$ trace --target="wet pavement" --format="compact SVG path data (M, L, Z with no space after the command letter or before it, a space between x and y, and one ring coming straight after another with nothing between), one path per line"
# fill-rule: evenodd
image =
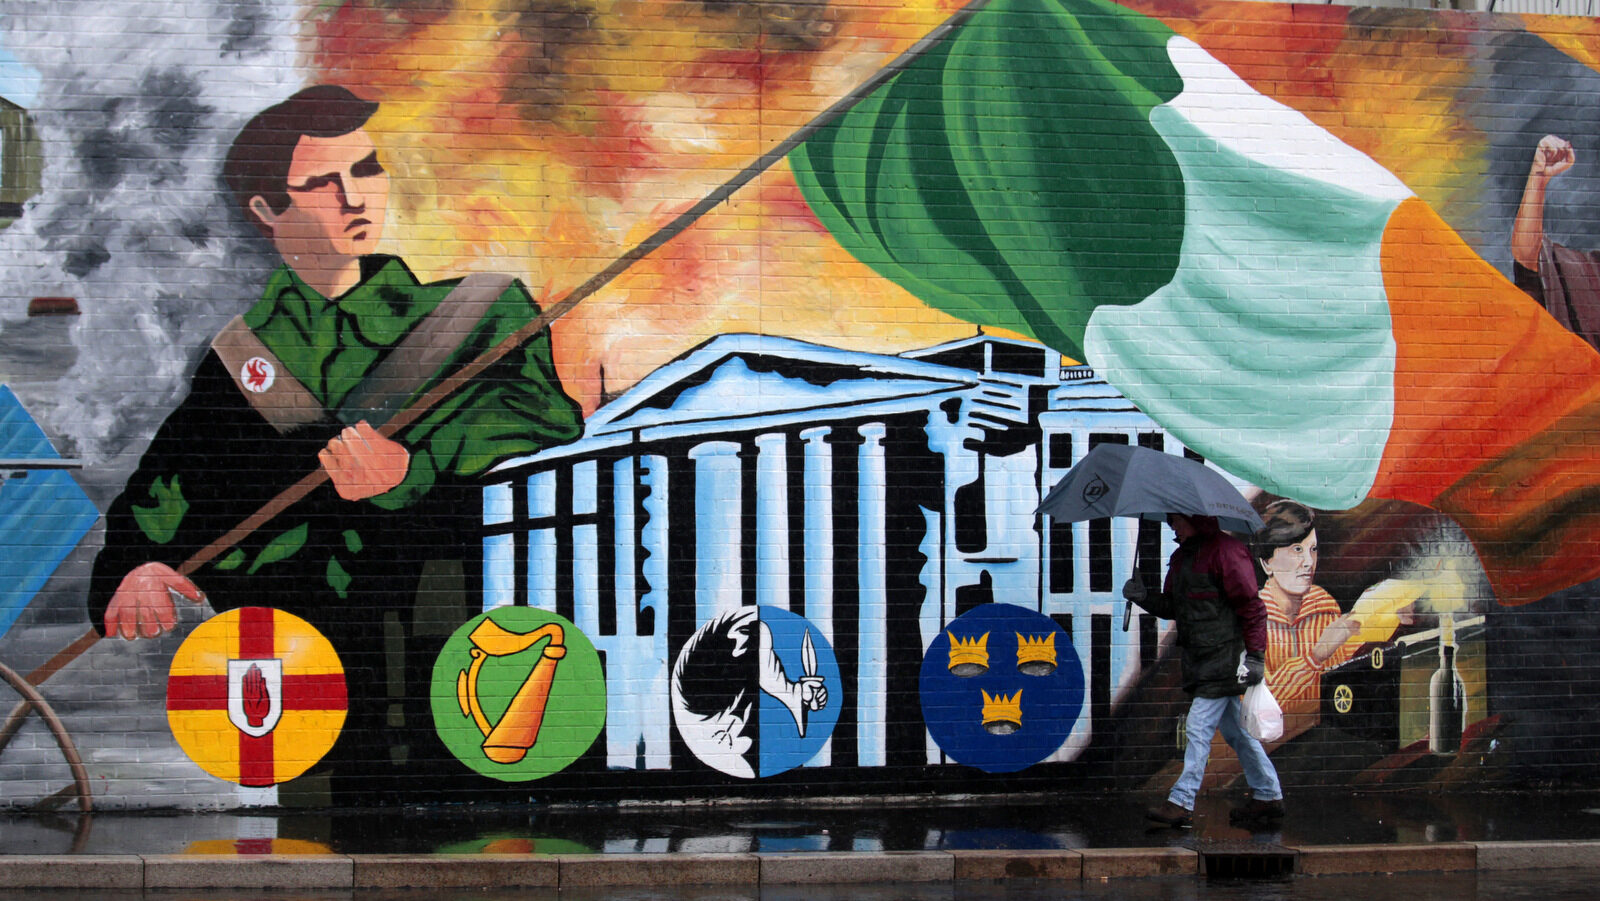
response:
M1174 899L1589 898L1600 875L1600 792L1354 793L1347 791L1295 793L1281 828L1257 832L1228 825L1229 796L1203 797L1194 830L1150 829L1141 814L1153 796L996 796L903 798L897 803L812 799L794 803L605 805L538 808L433 807L353 812L159 812L78 814L0 814L0 901L79 899L415 899L796 899ZM6 887L42 884L55 887L25 891ZM1242 871L1262 878L1222 878Z
M0 901L341 901L591 901L1577 901L1594 898L1600 869L1566 869L1562 870L1527 870L1488 874L1471 872L1289 878L1265 880L1215 880L1173 877L1072 885L1036 880L1014 880L935 885L860 884L777 887L749 890L709 887L614 888L577 891L545 889L399 890L348 892L313 892L225 891L210 892L0 891Z
M91 815L0 813L0 855L247 853L401 854L782 853L1192 847L1202 841L1251 841L1314 846L1459 842L1600 841L1600 792L1358 793L1343 791L1293 793L1281 828L1259 833L1228 825L1227 812L1234 800L1220 794L1202 797L1193 830L1150 829L1141 814L1155 796L984 796L911 798L899 802L807 800L799 803L708 804L704 803L499 808L452 806L349 812L110 812Z

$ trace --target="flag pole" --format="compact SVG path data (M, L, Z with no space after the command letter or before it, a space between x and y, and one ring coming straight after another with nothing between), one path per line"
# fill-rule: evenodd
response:
M971 0L851 91L691 206L542 312L536 318L433 387L377 430L388 437L403 429L472 380L628 270L632 265L660 248L800 146L815 133L831 124L938 44L989 4L990 0ZM178 567L179 572L187 577L314 491L329 478L321 467L299 480ZM40 684L94 645L100 636L93 623L88 631L27 677L30 684ZM18 708L24 716L29 706L25 700Z

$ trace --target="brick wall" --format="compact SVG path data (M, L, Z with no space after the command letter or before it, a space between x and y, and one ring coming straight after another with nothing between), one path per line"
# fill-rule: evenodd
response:
M1266 659L1289 729L1270 750L1287 787L1399 785L1457 790L1586 780L1599 751L1590 632L1597 541L1593 279L1596 40L1589 19L1245 3L880 3L168 2L17 3L0 35L8 171L31 173L1 239L0 664L49 704L0 730L0 806L86 796L99 808L325 807L369 804L1164 790L1178 772L1185 695L1173 622L1124 605L1125 580L1160 581L1176 540L1156 519L1049 517L1037 506L1093 447L1127 444L1204 461L1268 521L1248 552L1271 614ZM1218 744L1207 787L1242 786L1238 763ZM267 118L257 115L313 84L342 87Z

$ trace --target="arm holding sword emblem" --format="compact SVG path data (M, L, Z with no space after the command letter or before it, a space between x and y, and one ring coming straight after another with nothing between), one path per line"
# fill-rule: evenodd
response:
M826 706L827 696L825 680L818 675L818 663L814 645L809 627L805 633L802 645L802 658L804 674L800 681L802 689L802 699L809 710L816 711Z
M802 666L804 673L798 681L790 681L775 651L772 633L766 623L759 623L759 686L763 692L775 698L787 708L793 717L801 737L805 736L807 713L823 709L827 704L828 696L825 679L819 675L817 655L808 628L802 643Z

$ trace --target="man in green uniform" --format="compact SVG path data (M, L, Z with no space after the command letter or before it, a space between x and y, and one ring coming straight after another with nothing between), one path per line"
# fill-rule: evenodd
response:
M284 259L258 303L219 336L194 375L190 395L158 430L138 469L107 514L106 546L96 561L89 599L91 620L108 636L154 637L175 627L174 597L209 600L218 611L252 605L281 609L310 621L332 641L346 669L350 713L331 756L338 785L358 792L400 784L377 777L398 771L450 772L409 752L414 747L438 748L426 717L426 689L389 672L393 632L408 627L426 561L463 557L481 507L475 479L499 461L571 440L581 432L581 411L559 384L546 331L507 356L391 438L375 429L398 407L529 322L539 311L521 283L503 279L472 291L452 281L422 285L399 258L374 254L384 223L389 181L364 126L377 107L336 86L311 87L256 116L234 141L223 175L243 210ZM321 463L330 481L188 577L178 572L184 562ZM410 646L405 663L415 682L425 682L433 656Z

